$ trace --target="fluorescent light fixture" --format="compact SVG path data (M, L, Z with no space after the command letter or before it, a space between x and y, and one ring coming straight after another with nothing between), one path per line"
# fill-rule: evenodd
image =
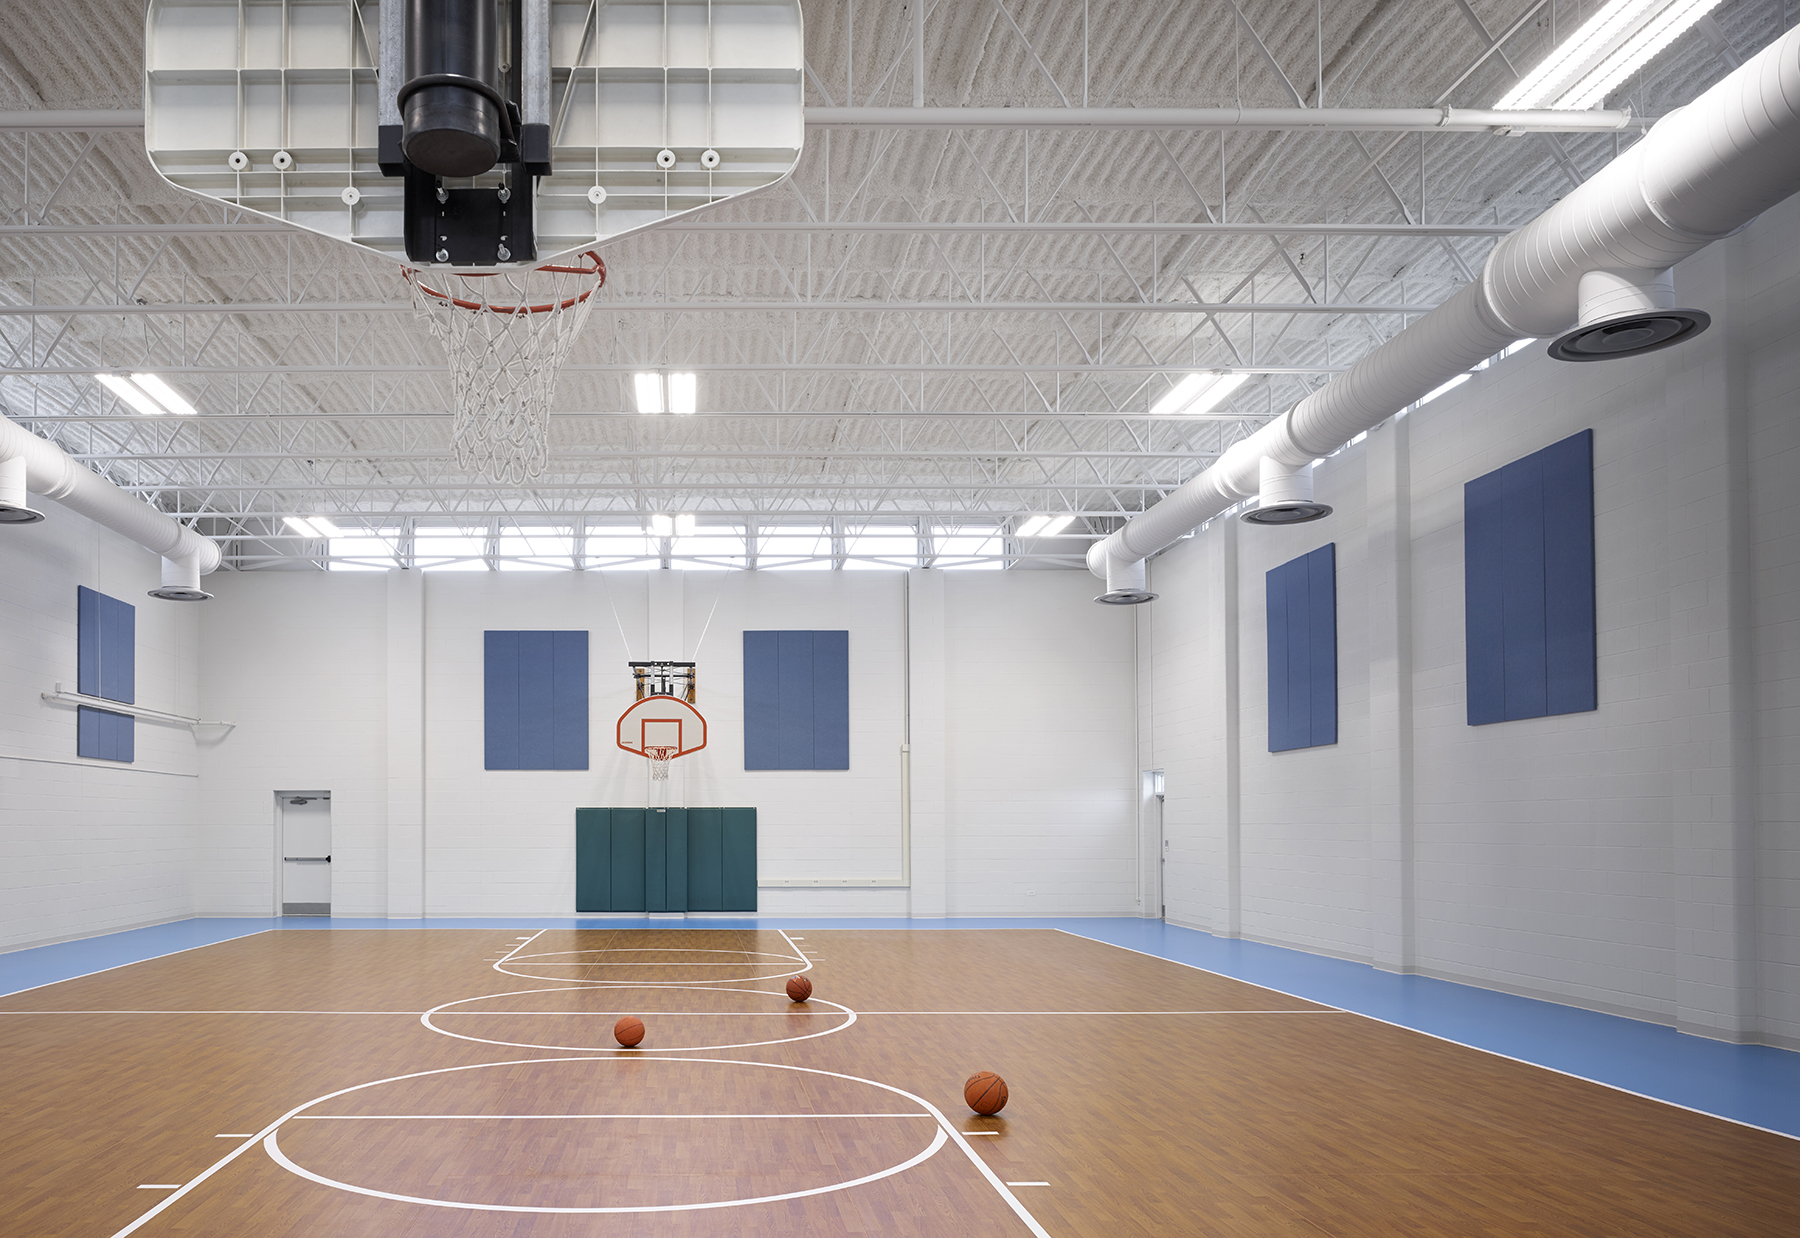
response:
M674 521L668 514L656 513L650 517L649 527L650 535L655 538L668 538L674 535Z
M1184 409L1218 377L1208 374L1194 373L1186 376L1150 408L1150 415L1157 416L1179 412Z
M696 517L690 513L683 513L675 516L673 523L674 535L681 538L692 537L696 532Z
M1248 380L1249 375L1241 373L1217 375L1216 381L1201 392L1198 398L1183 411L1191 415L1201 414L1211 411L1224 401L1229 395Z
M295 532L307 538L319 538L325 536L306 518L293 516L283 517L285 525Z
M321 516L309 517L309 522L319 535L328 538L343 538L343 531L333 521Z
M662 375L654 373L639 373L634 376L635 391L637 407L640 414L661 414L664 410Z
M1029 517L1018 527L1015 536L1022 538L1048 537L1057 535L1070 525L1076 517L1072 514L1055 515L1042 514Z
M697 379L694 373L673 373L668 376L669 411L677 415L692 415L697 409Z
M1247 380L1248 375L1240 373L1218 373L1198 372L1187 375L1150 408L1150 415L1157 416L1180 413L1197 414L1210 411Z
M1610 0L1494 104L1497 109L1551 108L1581 110L1599 105L1617 86L1718 6L1722 0Z
M180 415L194 416L198 412L189 401L157 375L146 373L131 374L131 380L146 392L169 412Z
M126 403L141 413L154 416L163 415L167 410L146 392L128 379L118 374L95 374L95 378Z

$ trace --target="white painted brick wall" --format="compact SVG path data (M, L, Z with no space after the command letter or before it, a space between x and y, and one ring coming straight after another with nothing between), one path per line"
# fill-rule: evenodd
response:
M205 604L201 699L207 716L237 722L228 736L205 747L202 762L202 850L197 879L198 907L204 914L269 915L276 909L275 791L282 790L330 791L332 795L332 907L336 915L386 914L385 656L385 576L374 573L250 572L213 574L208 583L216 598Z
M950 572L946 572L946 766L948 914L955 915L1137 915L1135 725L1131 612L1093 604L1099 588L1086 572Z
M197 713L198 607L145 597L159 582L158 558L51 501L33 498L48 519L37 525L6 527L0 545L0 740L0 950L191 915L198 793L196 744L188 727L138 720L135 729L135 762L125 765L76 757L76 709L40 700L59 680L71 692L77 687L77 586L92 587L136 606L136 703L193 717Z
M1366 768L1395 769L1393 751L1365 749L1371 726L1366 584L1376 576L1362 522L1377 506L1391 524L1393 482L1363 494L1363 467L1391 426L1319 468L1319 496L1339 509L1328 524L1271 532L1238 527L1238 599L1230 614L1221 582L1228 538L1222 521L1152 564L1152 585L1161 593L1148 642L1157 699L1151 746L1168 773L1169 915L1189 923L1351 957L1371 956L1370 923L1381 924L1381 954L1418 970L1676 1023L1702 1034L1800 1044L1800 540L1793 478L1800 448L1800 204L1790 202L1677 272L1682 298L1716 314L1716 330L1681 348L1621 364L1561 365L1530 349L1411 415L1405 426L1406 709L1382 703L1381 726L1411 729L1409 792L1371 816ZM1472 728L1466 725L1461 511L1463 482L1586 427L1594 427L1601 709L1590 713ZM1340 743L1330 750L1266 753L1263 571L1328 539L1339 543ZM1235 630L1242 652L1237 721L1241 852L1233 859L1224 726L1206 720L1230 694L1218 648ZM1364 880L1372 854L1381 856L1381 880ZM1372 833L1358 843L1358 811Z
M616 750L612 721L633 699L628 659L697 659L709 748L675 763L666 803L757 805L762 879L898 877L900 870L900 766L905 576L890 572L778 573L429 573L424 578L424 906L429 915L557 914L574 910L573 809L581 805L665 803L642 760ZM916 874L915 890L766 888L760 898L766 911L797 914L1133 914L1131 617L1093 605L1085 572L935 573L945 589L946 661L914 670L945 682L938 731L951 737L951 758L931 757L927 721L915 716L915 803L946 802L947 859ZM207 911L266 913L273 897L272 791L280 788L333 791L334 912L382 915L391 862L383 850L386 753L395 740L386 715L387 581L381 574L266 573L223 578L207 624L206 709L242 725L207 756L202 905ZM847 771L744 771L741 633L746 629L847 629L851 634L851 768ZM518 628L590 631L591 765L588 771L488 771L483 768L482 632ZM916 686L915 709L931 694Z

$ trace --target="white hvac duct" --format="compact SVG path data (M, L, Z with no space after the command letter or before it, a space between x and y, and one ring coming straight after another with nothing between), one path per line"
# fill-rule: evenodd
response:
M222 555L216 543L198 534L87 469L55 445L32 434L10 420L0 416L0 523L31 523L43 517L26 506L24 490L54 500L162 556L162 586L150 592L150 596L174 600L201 600L211 596L199 588L199 577L218 568Z
M1709 320L1699 311L1674 309L1670 268L1800 190L1800 28L1769 46L1689 105L1664 118L1638 143L1553 207L1497 244L1477 280L1249 438L1232 446L1215 464L1089 550L1088 566L1097 577L1124 579L1135 565L1258 490L1265 458L1293 470L1327 454L1519 338L1559 336L1552 353L1566 360L1597 360L1667 347L1703 330ZM1100 601L1143 600L1111 595Z

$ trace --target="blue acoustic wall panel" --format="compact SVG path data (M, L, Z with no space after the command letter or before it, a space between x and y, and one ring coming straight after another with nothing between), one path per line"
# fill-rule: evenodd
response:
M77 689L81 694L135 704L135 606L85 587L78 587L78 652ZM134 717L81 706L78 710L78 756L126 762L134 761Z
M1268 671L1268 747L1273 752L1337 743L1337 670L1335 592L1335 544L1329 544L1269 571L1266 576Z
M745 769L750 770L849 769L848 632L843 630L809 631L748 631L744 632Z
M584 631L487 631L484 635L484 696L485 768L490 769L589 769L588 668L588 633Z
M1469 482L1465 485L1465 613L1468 723L1477 725L1597 709L1596 627L1592 495L1592 430L1586 430Z

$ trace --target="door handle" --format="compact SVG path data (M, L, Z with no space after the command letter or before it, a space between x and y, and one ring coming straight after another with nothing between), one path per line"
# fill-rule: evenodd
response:
M284 862L310 862L331 863L331 856L328 855L324 856L283 856Z

